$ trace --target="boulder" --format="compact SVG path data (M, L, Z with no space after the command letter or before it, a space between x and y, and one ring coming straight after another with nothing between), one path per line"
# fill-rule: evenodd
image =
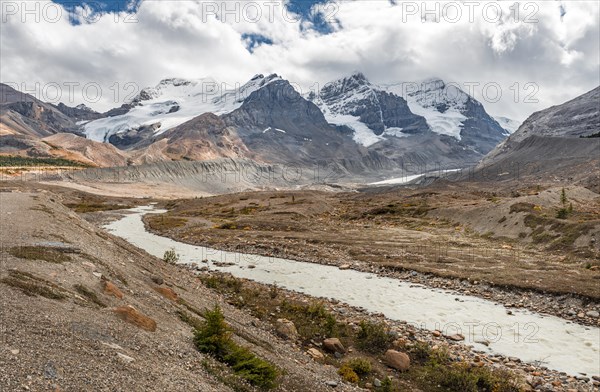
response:
M328 338L323 341L323 347L328 351L334 353L345 353L345 349L343 345L338 338Z
M452 335L445 335L446 338L453 341L462 341L466 338L461 334L454 334Z
M325 358L324 354L319 351L318 349L314 348L309 348L311 349L307 350L307 354L317 361L321 361L325 359Z
M290 340L294 340L298 338L298 333L296 328L293 322L289 320L285 319L278 319L276 322L276 333L285 338Z
M397 370L402 371L407 371L410 366L410 360L409 356L405 353L394 350L388 350L385 354L385 363L390 367Z

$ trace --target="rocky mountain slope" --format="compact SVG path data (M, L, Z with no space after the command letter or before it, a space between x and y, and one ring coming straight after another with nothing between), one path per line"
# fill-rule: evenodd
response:
M132 101L101 115L82 105L72 108L62 104L55 106L42 103L29 96L18 102L14 91L8 94L6 115L39 130L20 129L17 135L5 140L1 152L44 157L49 151L35 139L59 132L83 133L90 141L113 144L121 151L126 163L138 164L177 160L199 160L223 158L248 158L259 162L308 165L323 161L359 171L376 169L421 172L437 167L462 167L477 161L509 134L485 110L481 104L461 90L447 85L439 79L428 81L407 94L401 85L377 86L369 82L362 73L355 74L325 85L321 91L303 96L287 81L276 75L257 75L241 86L225 86L211 79L188 80L174 78L162 80L156 87L143 89ZM3 133L13 135L18 127L13 120L7 122ZM48 108L27 111L15 109L30 105ZM54 140L52 151L63 148L57 143L65 137ZM109 161L90 159L96 165L105 166ZM71 142L82 146L81 141L70 138ZM121 165L124 159L116 159L114 165ZM32 121L43 122L36 126Z
M244 85L228 88L211 79L190 80L164 79L156 87L144 89L129 103L105 114L104 118L88 122L82 126L88 138L108 142L142 157L141 163L161 159L196 159L203 156L220 157L252 156L260 161L295 163L327 159L352 160L379 164L385 166L408 167L407 172L427 162L442 165L459 166L476 161L509 134L486 113L481 104L459 90L457 97L451 95L446 85L438 80L428 82L405 98L398 94L399 85L382 87L371 84L362 73L355 74L328 84L317 94L302 96L285 80L276 75L257 75ZM197 117L208 112L220 116L229 128L228 132L239 137L234 149L228 149L226 140L218 148L197 142L195 138L205 133L200 129L209 117ZM168 146L185 154L159 153ZM192 152L197 147L202 152ZM189 132L198 128L199 133Z
M62 132L74 132L78 130L75 119L70 117L54 105L47 103L41 101L31 95L20 92L5 84L0 84L0 117L2 125L2 135L23 135L35 137L43 137ZM64 104L61 108L67 108Z
M125 165L127 161L126 155L113 146L92 141L82 136L77 122L86 120L97 119L103 115L83 105L70 107L61 103L55 105L41 101L31 95L20 92L5 84L0 84L0 155L16 155L30 157L43 157L62 158L75 161L94 166L106 166Z
M499 174L504 173L506 177L514 178L515 176L535 174L540 175L550 175L556 178L591 181L598 186L598 173L600 162L600 86L589 92L563 104L551 107L533 114L506 140L500 144L483 159L477 168L480 173L485 171L494 178Z
M230 112L241 106L243 102L251 93L275 80L279 80L278 76L274 74L266 77L258 74L242 86L228 86L209 78L190 80L175 78L163 79L157 86L145 88L130 102L123 105L106 113L104 118L84 124L83 129L88 138L93 140L113 143L118 145L119 135L123 133L140 133L151 128L153 135L157 135L184 123L204 113L222 114Z

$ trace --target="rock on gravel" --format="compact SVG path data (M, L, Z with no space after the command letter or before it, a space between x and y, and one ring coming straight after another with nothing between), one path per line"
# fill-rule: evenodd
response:
M276 330L277 334L289 340L296 340L299 336L296 328L293 322L287 319L277 319L276 324Z
M334 353L345 353L345 348L338 338L328 338L323 341L323 347L328 351Z
M307 350L307 354L312 358L317 361L321 361L325 359L325 358L324 354L319 351L319 350L315 348L311 348Z
M387 365L392 368L401 371L407 371L410 366L410 357L405 353L394 350L388 350L385 354L384 358Z

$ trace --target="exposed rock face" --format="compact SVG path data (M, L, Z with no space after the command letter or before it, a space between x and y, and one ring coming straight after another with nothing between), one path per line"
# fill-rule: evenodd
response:
M286 81L278 80L254 92L246 99L241 107L233 112L224 116L226 122L240 126L246 125L249 130L253 128L261 132L268 127L292 131L300 134L302 130L306 130L300 136L311 137L311 130L332 130L324 116L316 105L306 100Z
M20 92L5 84L0 84L0 118L2 123L3 133L10 132L8 133L17 134L35 137L42 137L61 132L76 132L78 128L74 120L63 113L53 105L43 102L28 94Z
M96 142L74 134L66 133L60 133L41 139L46 146L50 147L49 154L55 156L87 163L96 166L108 167L109 166L126 166L128 163L128 154L118 149L114 146L110 144Z
M277 80L252 93L244 102L241 107L222 117L226 124L236 129L240 137L247 147L261 159L268 162L303 164L313 164L319 161L335 162L342 161L355 161L357 165L371 166L375 165L394 166L394 163L382 155L368 151L355 143L348 135L328 123L323 114L315 104L303 98L287 81Z
M303 97L285 80L276 75L257 75L243 85L224 89L210 78L193 80L171 78L161 81L157 86L143 89L132 101L101 115L82 105L72 108L62 104L56 106L40 102L31 97L9 90L2 104L5 113L0 136L11 135L4 145L28 145L28 156L47 154L42 145L12 135L43 137L59 132L84 132L89 139L112 144L125 152L128 164L141 164L175 160L202 160L223 158L248 159L275 164L305 166L324 163L357 173L374 170L400 170L404 173L420 173L441 168L457 168L476 162L507 134L496 121L489 117L480 103L458 89L456 96L447 93L448 88L443 81L436 79L403 96L396 86L383 87L372 84L360 72L328 84L318 93ZM76 125L80 121L88 121L82 125Z
M156 131L159 127L160 123L154 123L156 124L145 125L135 128L129 129L126 131L113 134L109 136L108 141L111 144L123 150L138 149L148 146L151 143Z
M147 331L152 332L156 331L157 324L154 320L138 311L133 307L129 305L125 306L119 307L113 310L120 318L127 322L137 326L142 329Z
M325 357L323 353L317 349L315 348L311 348L307 350L307 354L312 358L317 361L321 361L325 359Z
M102 114L95 111L83 104L78 105L75 107L71 107L61 103L55 106L58 110L70 118L76 121L88 121L100 118L102 117Z
M238 135L236 129L228 126L220 117L210 113L206 113L150 139L138 135L137 144L138 149L133 152L133 160L137 163L149 163L170 160L178 160L201 161L224 157L231 158L254 158L254 154L250 151ZM123 133L110 137L121 137Z
M323 104L322 108L326 107L333 115L350 115L356 117L377 135L382 135L387 127L402 128L406 134L423 132L428 129L425 119L412 113L409 108L405 99L392 93L387 92L377 88L368 81L362 73L356 73L348 77L326 84L320 92L319 97Z

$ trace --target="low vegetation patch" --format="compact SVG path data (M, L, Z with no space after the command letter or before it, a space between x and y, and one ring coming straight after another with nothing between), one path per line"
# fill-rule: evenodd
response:
M512 204L510 208L510 213L528 212L532 212L534 209L535 205L531 203L521 202L513 204Z
M69 160L61 158L38 158L15 156L0 156L0 167L34 167L39 166L43 167L48 166L71 167L88 167L90 166L80 162L74 161Z
M26 295L34 297L38 295L49 299L60 300L67 297L61 288L50 282L29 273L16 270L11 270L7 276L0 279L0 282L9 286L20 289Z
M237 229L237 225L235 223L231 222L226 222L215 226L216 229L229 230L235 230Z
M212 310L207 310L204 315L204 322L195 330L194 337L195 346L202 352L213 356L219 361L228 365L236 375L242 378L251 384L260 388L267 389L275 387L275 382L279 372L273 364L258 357L246 348L238 345L231 338L230 327L226 324L223 313L219 307L215 306Z
M17 246L9 249L9 253L13 256L23 259L32 260L40 260L55 263L64 263L72 260L71 256L60 249L46 246Z
M336 337L340 338L350 336L346 326L338 323L334 315L326 309L322 302L314 302L310 304L293 303L285 300L280 304L280 312L278 316L292 321L296 327L300 336L306 341L314 340L318 340L330 337Z
M98 212L103 211L108 211L133 208L131 205L118 204L114 204L98 202L86 201L85 200L78 203L66 203L65 205L73 210L78 213Z
M275 320L283 318L292 321L298 332L300 341L305 349L315 347L315 342L322 342L324 338L338 337L345 347L353 347L352 358L341 359L326 351L324 363L338 367L338 373L344 381L364 387L368 383L373 384L375 378L381 379L381 386L373 389L378 392L388 392L406 389L406 382L424 391L445 392L519 392L513 375L486 368L472 367L464 362L457 362L452 359L445 348L434 348L427 342L415 342L401 350L410 356L411 366L408 371L396 374L398 381L387 379L388 373L378 360L384 352L392 346L394 337L386 323L363 320L355 330L346 322L338 320L333 312L329 311L325 303L318 301L306 303L289 299L281 289L257 285L231 276L227 274L211 273L200 277L205 285L223 294L230 304L248 310L257 317L270 321L275 325ZM210 352L219 352L223 338L222 334L212 334L213 339L202 338L203 343L201 351ZM180 309L177 313L181 319L196 329L204 328L207 322ZM222 321L212 323L222 326L216 329L223 331L224 326L240 337L239 331L233 330Z
M428 202L424 201L421 203L390 204L384 206L373 208L364 212L362 215L363 218L367 218L375 216L384 215L393 215L411 217L422 217L435 208L429 207L427 203Z
M376 323L362 320L360 324L360 329L357 335L357 346L362 350L371 353L376 354L386 350L390 347L393 340L392 336L390 335L388 327L382 323Z
M146 218L146 222L151 230L162 231L182 227L186 225L188 220L186 218L178 217L174 217L163 214L158 215L152 215Z
M426 367L429 380L444 388L445 391L452 392L520 392L521 390L514 376L507 372L499 370L491 370L485 367L473 367L463 363L451 363L453 364L437 365Z

